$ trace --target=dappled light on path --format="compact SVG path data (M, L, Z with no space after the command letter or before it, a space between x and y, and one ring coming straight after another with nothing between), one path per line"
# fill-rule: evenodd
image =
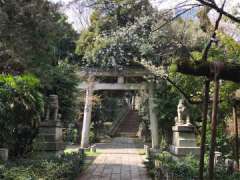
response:
M93 163L83 174L78 180L151 180L147 177L147 173L143 163L143 156L139 155L139 149L142 148L138 144L134 143L134 139L129 138L125 137L121 137L117 138L114 138L111 143L97 144L97 148L101 154L95 159Z

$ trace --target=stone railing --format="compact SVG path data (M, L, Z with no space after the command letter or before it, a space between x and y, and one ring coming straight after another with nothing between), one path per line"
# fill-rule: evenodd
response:
M130 108L127 104L126 106L124 106L120 109L119 113L116 118L116 119L113 123L111 128L110 129L108 133L110 136L113 136L116 132L118 128L121 123L126 117L128 114L130 110Z

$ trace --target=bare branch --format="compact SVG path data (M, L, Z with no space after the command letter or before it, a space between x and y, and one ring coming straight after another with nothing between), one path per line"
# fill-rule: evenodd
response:
M211 1L211 2L204 0L195 0L201 3L203 5L210 7L215 10L219 13L220 13L231 19L231 20L236 22L239 23L240 23L240 18L238 18L231 14L223 10L223 8L219 8L216 4L215 2Z
M180 13L173 17L169 20L167 21L157 28L151 31L154 32L162 28L176 19L180 17L184 14L188 12L197 7L202 6L200 5L197 4L197 5L191 7L186 9Z
M216 32L219 27L220 22L222 18L222 15L224 14L220 13L216 22L214 28L213 32L209 41L203 52L202 59L202 61L207 61L208 57L208 54L213 42L214 42L214 41L216 37ZM225 0L221 8L223 11L224 5L225 7L226 0Z

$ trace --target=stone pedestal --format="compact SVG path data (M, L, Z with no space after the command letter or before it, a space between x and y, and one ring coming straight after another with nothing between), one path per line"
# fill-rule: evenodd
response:
M144 145L144 150L146 157L149 157L150 155L150 147L148 145Z
M190 124L183 124L179 125L176 125L172 127L173 133L173 143L170 147L170 152L177 156L184 156L188 154L192 154L198 156L200 153L200 147L197 147L196 144L196 140L194 132L194 127Z
M46 113L46 117L45 121L41 122L39 132L40 145L39 150L41 151L50 152L56 155L62 154L65 147L63 141L62 129L62 125L60 119L60 114L58 114L59 107L58 103L58 96L56 95L50 95L48 99L48 104Z
M6 148L0 148L0 160L5 161L9 160L8 159L8 149Z
M42 122L40 126L39 136L40 142L41 140L40 146L40 150L43 151L58 153L64 150L65 146L64 145L62 133L62 125L60 121L44 121L46 122Z
M90 151L94 153L96 153L96 145L92 145L90 148Z

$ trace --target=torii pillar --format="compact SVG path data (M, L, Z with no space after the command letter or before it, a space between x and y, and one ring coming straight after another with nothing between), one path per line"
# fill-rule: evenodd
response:
M153 84L150 84L149 87L149 106L150 122L150 126L152 142L152 149L156 150L159 149L159 140L158 127L158 123L157 116L155 110L154 110L156 105L154 101L154 89Z
M88 88L86 90L85 104L84 111L83 124L82 129L81 144L81 148L85 148L89 146L89 134L91 121L92 105L94 89L93 88L94 81L91 77Z

